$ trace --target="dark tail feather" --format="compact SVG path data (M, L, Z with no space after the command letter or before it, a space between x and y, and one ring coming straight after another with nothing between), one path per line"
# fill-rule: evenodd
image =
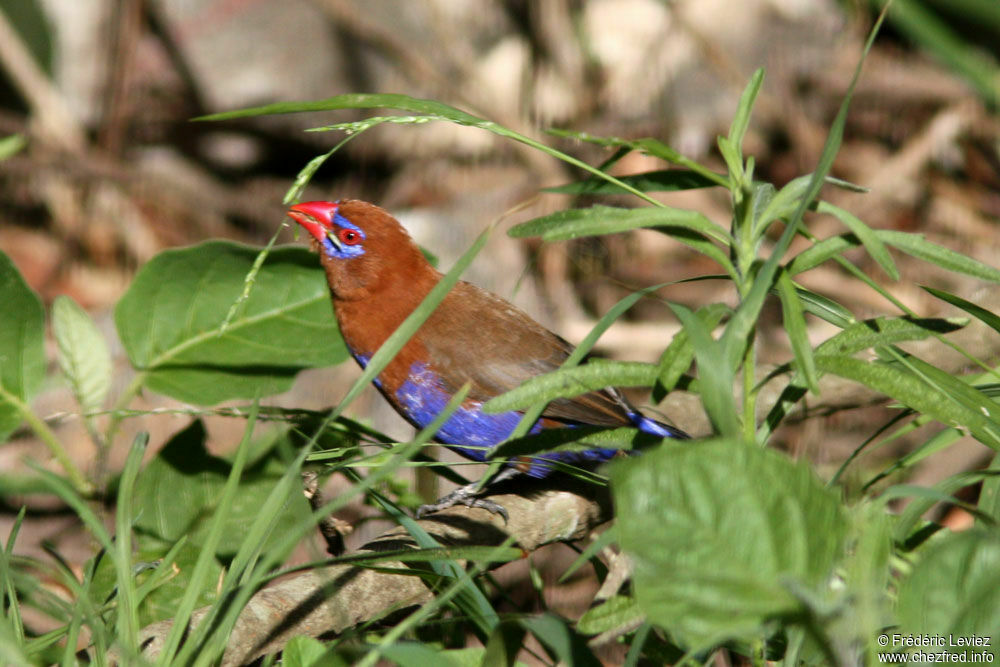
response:
M647 417L637 412L630 412L629 417L637 428L646 433L660 437L683 439L692 439L689 435L679 429Z

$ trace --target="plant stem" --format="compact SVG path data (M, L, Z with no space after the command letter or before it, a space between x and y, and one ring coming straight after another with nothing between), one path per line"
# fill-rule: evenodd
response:
M52 455L64 470L68 478L78 492L84 495L90 495L93 490L93 486L74 463L63 446L50 427L24 402L17 397L0 389L0 396L4 401L14 405L32 430L47 447Z

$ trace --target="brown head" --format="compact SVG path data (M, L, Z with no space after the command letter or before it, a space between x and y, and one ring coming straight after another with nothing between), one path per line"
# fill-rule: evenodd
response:
M398 289L410 295L415 291L426 292L439 276L398 221L384 210L372 204L358 200L342 200L337 202L317 201L305 202L291 207L287 214L311 234L313 248L318 250L334 300L355 301Z

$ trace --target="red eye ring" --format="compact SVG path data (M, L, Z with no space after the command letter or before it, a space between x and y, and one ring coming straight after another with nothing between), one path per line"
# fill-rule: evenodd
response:
M345 245L352 246L361 242L362 238L361 234L356 230L348 228L342 228L337 231L337 236L341 243Z

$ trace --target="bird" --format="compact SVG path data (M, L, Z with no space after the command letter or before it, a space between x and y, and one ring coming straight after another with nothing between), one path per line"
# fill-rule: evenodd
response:
M558 369L573 351L572 345L499 296L464 281L458 281L424 323L372 382L397 413L417 428L428 427L458 390L469 384L467 397L436 433L433 439L472 461L486 462L492 449L508 438L523 416L518 410L491 414L482 411L483 404L534 377ZM308 232L328 281L335 318L350 354L363 369L377 350L442 278L404 228L388 211L362 200L345 199L336 201L308 201L290 207L286 214ZM689 439L684 431L642 415L615 387L551 401L529 432L555 428L631 426L658 438ZM555 470L553 463L581 464L604 462L622 451L599 448L580 451L556 451L513 460L488 483L493 484L514 477L545 478ZM418 510L417 517L458 504L487 509L508 518L504 508L478 494L479 483L471 483Z

